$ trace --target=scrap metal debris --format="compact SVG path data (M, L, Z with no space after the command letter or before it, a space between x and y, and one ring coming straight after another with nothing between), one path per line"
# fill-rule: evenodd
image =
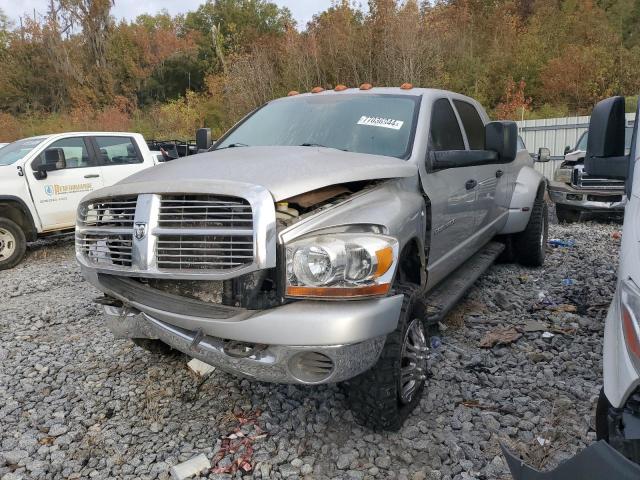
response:
M488 333L479 341L479 346L483 348L491 348L497 345L508 345L518 340L523 335L519 331L512 327L496 328Z

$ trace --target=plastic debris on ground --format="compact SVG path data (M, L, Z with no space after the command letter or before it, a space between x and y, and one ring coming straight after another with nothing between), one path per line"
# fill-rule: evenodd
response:
M491 331L484 335L484 336L479 342L479 346L483 348L491 348L497 345L508 345L518 340L523 335L519 331L512 327L506 327L504 328L498 328Z
M557 239L548 239L548 244L553 247L559 247L570 248L575 246L575 240L571 239L567 240Z
M187 366L196 374L201 377L206 377L215 371L215 367L212 366L206 363L194 358L187 363Z
M204 454L200 454L186 461L171 467L170 472L171 478L174 480L183 480L197 475L211 468L211 464Z
M563 286L570 286L575 284L575 280L574 280L570 278L567 278L563 279L562 282L561 282Z

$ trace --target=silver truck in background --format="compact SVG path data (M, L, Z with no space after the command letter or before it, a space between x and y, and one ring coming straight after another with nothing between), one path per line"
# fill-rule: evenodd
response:
M358 88L339 87L273 100L247 116L212 146L210 151L165 163L86 196L79 206L76 233L76 254L85 278L106 295L98 300L106 307L108 326L117 338L127 338L155 353L176 349L230 373L262 381L304 384L344 382L349 403L359 421L373 428L398 429L420 400L428 375L431 340L439 322L473 283L500 255L530 266L543 265L547 235L546 183L526 149L518 148L515 122L490 122L482 106L473 99L448 91L414 88L408 83L399 88L373 88L366 84Z
M626 197L624 193L624 181L590 175L585 171L584 162L588 140L588 132L584 132L574 148L566 147L564 161L555 171L553 181L549 181L549 196L555 204L556 214L560 223L572 223L580 220L582 213L623 214L626 201ZM627 152L631 143L632 127L625 128L626 135L625 142Z

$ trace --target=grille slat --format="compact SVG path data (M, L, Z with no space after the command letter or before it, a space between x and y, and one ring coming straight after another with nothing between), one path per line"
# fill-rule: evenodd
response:
M588 189L617 189L621 190L624 189L625 182L622 180L618 180L599 177L591 176L584 172L584 165L579 165L574 169L574 173L572 176L572 185L577 188Z
M87 227L132 227L133 225L137 201L137 196L129 196L127 197L116 197L109 199L97 200L85 205L81 206L78 213L78 224Z
M253 239L253 212L250 204L244 199L211 195L166 195L161 198L158 222L157 264L159 269L187 271L192 270L224 270L237 268L252 263L254 258Z

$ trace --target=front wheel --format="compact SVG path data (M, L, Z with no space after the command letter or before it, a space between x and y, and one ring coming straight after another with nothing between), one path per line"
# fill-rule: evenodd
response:
M376 364L369 370L349 381L346 385L349 405L357 421L364 426L377 430L399 430L404 421L418 404L425 386L429 341L425 323L427 311L422 291L417 285L402 285L396 290L404 295L402 309L396 330L388 335L382 352Z
M26 240L23 230L14 222L6 218L0 218L0 270L10 269L17 265L22 259L26 251Z
M542 266L544 262L548 233L548 208L544 198L544 189L537 196L532 207L529 221L524 231L513 236L513 247L516 260L522 265L534 267Z

